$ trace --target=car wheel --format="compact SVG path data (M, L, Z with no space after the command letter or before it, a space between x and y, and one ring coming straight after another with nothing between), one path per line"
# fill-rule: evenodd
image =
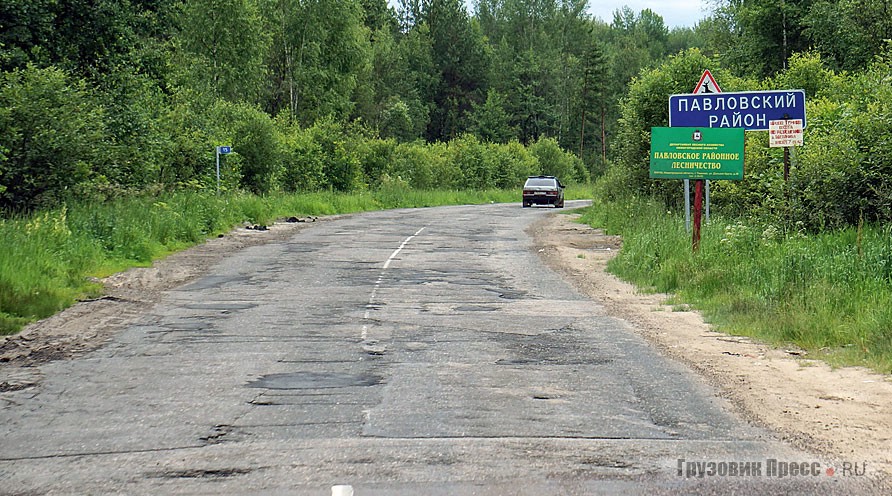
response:
M564 208L564 203L563 199L560 203L556 204L556 208Z
M530 204L524 202L522 205L522 208L526 208L530 207Z

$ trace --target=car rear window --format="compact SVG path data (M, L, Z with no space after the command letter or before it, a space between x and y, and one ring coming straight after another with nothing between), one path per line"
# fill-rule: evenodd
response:
M555 179L537 178L527 179L526 186L555 186Z

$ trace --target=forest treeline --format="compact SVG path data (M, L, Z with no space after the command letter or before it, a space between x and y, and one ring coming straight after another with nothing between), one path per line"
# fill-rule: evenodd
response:
M889 85L886 40L892 38L892 27L885 0L717 1L695 27L669 29L656 11L620 9L607 21L590 16L587 0L477 0L469 11L462 0L228 0L5 0L0 7L0 210L20 213L54 205L71 198L115 197L135 192L214 187L214 146L231 145L236 152L224 159L224 188L260 193L325 189L351 191L394 180L419 188L513 187L526 173L554 173L576 182L606 174L619 190L661 194L673 204L672 183L656 184L646 179L646 147L651 126L665 125L668 94L689 92L704 68L711 69L725 90L804 88L808 99L809 125L792 185L777 182L777 154L764 146L762 133L748 133L747 181L716 186L716 206L741 214L783 210L812 227L889 218Z
M668 31L655 13L624 11L614 26L589 18L585 2L480 2L477 15L470 15L461 0L403 1L393 8L384 0L219 0L179 1L107 0L89 1L11 0L0 5L0 67L3 71L0 98L0 209L17 212L52 205L67 197L174 187L211 187L215 145L232 145L235 152L224 161L224 186L262 193L277 190L352 189L375 186L384 173L416 187L515 187L521 176L507 177L502 162L516 159L520 149L535 144L540 152L557 143L567 156L531 164L524 155L514 166L520 172L561 174L567 180L585 181L607 153L603 138L614 127L622 84L607 85L608 80L628 81L639 67L670 52ZM607 42L625 51L637 49L636 61L612 64L605 53ZM488 159L472 167L459 155L479 144Z

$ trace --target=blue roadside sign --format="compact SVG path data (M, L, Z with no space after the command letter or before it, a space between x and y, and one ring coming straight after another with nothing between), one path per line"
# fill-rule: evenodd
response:
M784 90L776 91L732 92L671 95L669 101L669 127L743 128L748 131L756 131L769 130L769 121L787 119L801 119L805 128L805 97L804 90Z
M231 151L231 146L219 146L219 153L222 154L230 154L232 150Z

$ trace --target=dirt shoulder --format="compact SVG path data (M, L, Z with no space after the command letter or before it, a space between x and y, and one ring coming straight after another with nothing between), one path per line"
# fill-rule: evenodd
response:
M677 311L664 303L666 295L637 293L633 287L606 273L606 262L619 251L621 240L574 222L574 215L553 215L535 224L528 230L542 258L582 292L603 304L609 314L628 321L637 332L671 356L684 362L704 376L735 404L744 416L773 430L798 447L826 456L832 461L867 462L868 466L892 474L892 380L859 368L831 369L828 365L745 339L714 332L695 311ZM0 339L0 391L23 389L40 382L39 364L54 360L70 359L102 346L118 331L127 327L158 301L164 291L192 281L234 251L289 237L316 219L300 219L305 222L279 223L264 231L243 228L156 262L152 267L132 269L105 279L106 295L95 300L81 302L57 315L28 326L21 334Z
M797 447L826 457L835 462L867 463L871 471L892 473L892 378L861 368L831 368L823 362L808 359L795 350L777 349L748 339L715 332L695 311L681 311L665 303L668 297L664 294L641 294L631 285L606 272L607 261L617 254L621 246L621 239L575 222L577 215L553 215L529 228L538 252L549 266L558 271L580 291L605 305L608 314L626 320L643 337L660 348L664 353L689 365L715 386L750 420L772 430Z

